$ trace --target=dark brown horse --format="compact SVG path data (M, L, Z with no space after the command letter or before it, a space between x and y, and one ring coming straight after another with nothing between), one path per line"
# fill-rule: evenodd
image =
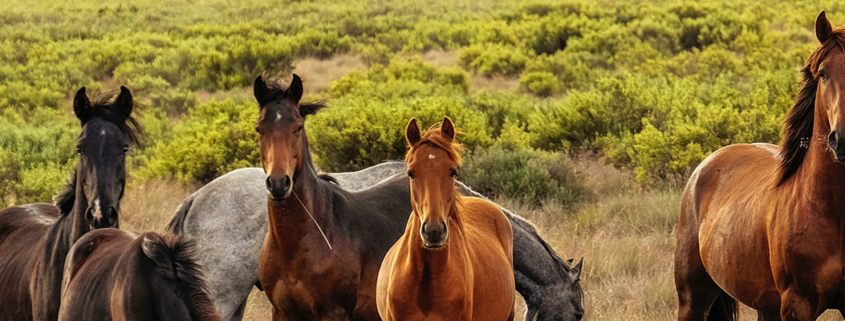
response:
M202 273L192 255L193 244L178 236L162 235L150 232L137 236L115 229L99 229L88 233L77 241L71 249L67 258L61 291L62 297L59 320L89 320L94 321L117 320L186 320L209 321L221 320L217 313L207 291Z
M296 74L288 90L266 86L260 76L256 81L254 91L262 110L256 127L260 135L261 158L267 177L269 216L269 228L259 261L259 279L274 308L273 320L314 320L351 319L379 320L375 302L375 286L379 265L386 251L403 231L395 225L409 213L397 213L396 208L409 208L409 200L391 197L395 192L390 184L355 193L346 192L334 183L318 176L312 163L304 126L304 118L320 109L323 105L299 104L302 93L302 82ZM408 179L403 179L406 191ZM320 227L327 237L324 241Z
M412 212L403 235L391 248L386 255L380 269L377 287L378 310L383 320L513 320L515 292L513 269L513 231L509 220L498 206L485 199L461 196L456 187L457 170L461 163L460 145L454 142L456 131L451 121L447 116L439 129L433 129L422 135L415 118L411 120L406 129L406 139L410 146L406 157L407 171L410 180Z
M109 104L105 99L91 104L83 86L76 94L73 103L75 113L82 125L82 131L77 141L78 164L67 186L56 198L56 206L48 204L31 204L8 208L0 212L0 320L56 320L59 308L61 277L67 251L77 239L92 229L118 226L119 201L123 195L125 179L125 157L131 143L137 143L140 129L131 115L133 101L129 90L123 87L115 100Z
M823 11L817 18L815 30L821 46L813 52L802 72L804 85L787 116L782 147L768 144L732 145L718 150L705 159L693 173L684 191L678 227L675 260L675 277L679 300L679 320L735 320L738 301L757 309L759 320L814 320L827 309L845 310L845 177L845 88L845 29L833 30Z

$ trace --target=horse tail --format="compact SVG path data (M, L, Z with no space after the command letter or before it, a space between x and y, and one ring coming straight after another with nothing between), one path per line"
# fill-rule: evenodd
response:
M199 265L195 261L193 254L194 248L194 243L178 235L167 235L163 236L153 232L142 234L141 251L153 263L155 273L177 282L178 291L185 302L193 319L198 320L219 320L217 313L205 282L204 276Z
M195 198L195 194L192 194L182 203L175 213L171 220L166 227L166 231L170 232L174 234L181 235L183 231L185 221Z
M708 321L734 321L739 319L738 314L738 308L737 301L733 297L722 291L713 304L707 318Z

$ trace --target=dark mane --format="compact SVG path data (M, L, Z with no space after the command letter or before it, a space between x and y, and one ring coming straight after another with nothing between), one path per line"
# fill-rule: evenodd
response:
M91 105L90 112L92 117L99 117L116 125L129 139L134 145L140 145L143 134L143 128L134 116L124 114L117 108L111 108L114 101L118 96L118 92L95 94L91 99ZM133 104L138 105L134 101Z
M186 219L191 207L195 197L195 194L192 194L182 203L165 229L165 230L174 234L179 235L183 232L184 228L184 223Z
M77 172L75 168L73 172L69 177L67 181L62 189L53 199L54 205L60 209L60 215L65 215L70 213L73 209L75 201L76 188L77 176Z
M144 235L143 251L155 263L155 271L160 275L176 281L179 294L194 320L220 320L209 294L201 268L196 262L194 255L194 243L177 235L159 235L155 233L148 233Z
M804 84L788 113L784 122L783 138L780 156L781 170L777 185L783 184L796 172L803 162L807 149L802 140L811 140L813 133L815 102L815 98L818 82L818 67L832 50L836 49L845 50L845 29L836 29L832 34L830 38L811 54L801 72L802 80Z
M276 100L288 99L288 86L282 84L280 80L274 79L275 78L263 77L267 79L266 83L267 87L270 91L269 94ZM321 109L326 107L325 101L316 101L314 102L300 102L299 105L301 111L306 111L302 115L309 114L313 114Z

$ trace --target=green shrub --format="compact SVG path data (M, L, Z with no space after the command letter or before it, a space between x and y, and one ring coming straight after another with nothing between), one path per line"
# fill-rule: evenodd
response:
M524 54L514 47L496 44L476 44L461 49L459 53L458 58L462 65L484 75L490 76L495 75L515 75L521 72L528 60L528 56Z
M519 83L522 89L539 96L546 97L560 92L561 88L561 83L553 73L539 71L541 72L532 72L524 73L520 76Z
M500 147L493 148L475 151L465 162L460 172L460 179L471 187L485 195L514 198L520 200L525 204L540 205L542 201L548 198L553 198L565 205L574 201L585 192L582 180L570 159L566 155L535 151L527 149L507 150Z
M198 105L193 111L174 128L173 139L167 142L160 142L154 146L150 158L141 160L147 164L140 172L141 177L149 178L174 176L186 184L198 182L205 183L232 170L244 167L259 165L259 150L254 125L258 117L259 108L253 103L239 103L231 100L220 102L214 101Z

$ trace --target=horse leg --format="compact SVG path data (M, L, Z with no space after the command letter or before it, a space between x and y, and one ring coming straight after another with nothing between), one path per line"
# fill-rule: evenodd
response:
M809 297L800 293L793 286L783 291L781 295L781 307L780 316L783 321L802 320L815 320L820 313L813 307L818 305L812 303Z
M758 321L779 321L781 320L780 315L779 308L778 310L770 311L766 311L758 310L757 313L758 317L757 318Z
M675 255L675 282L679 301L678 320L687 321L722 320L736 320L736 301L725 293L712 279L704 267L700 255L697 231L687 224L683 224L684 217L683 213L679 223L678 240ZM720 304L713 306L717 299Z

